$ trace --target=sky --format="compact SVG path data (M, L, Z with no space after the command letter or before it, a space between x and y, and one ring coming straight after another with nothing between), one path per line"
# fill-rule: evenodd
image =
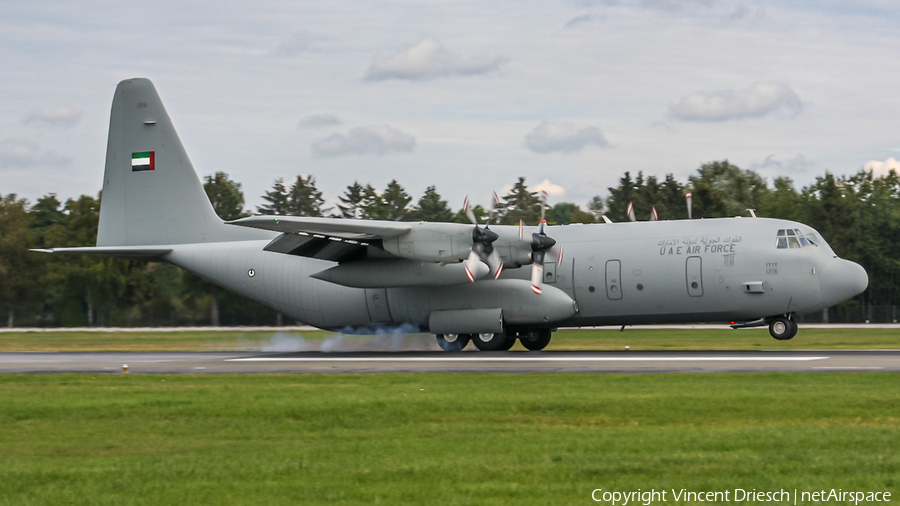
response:
M102 177L110 106L116 84L125 78L146 77L153 81L200 177L222 170L241 183L250 211L277 179L312 174L331 205L354 180L380 189L396 178L416 200L431 185L457 209L466 195L483 206L523 175L532 188L548 190L551 204L566 201L583 205L595 195L606 196L625 171L662 177L671 172L682 182L703 163L725 159L767 177L790 176L800 188L826 172L849 175L864 167L881 174L900 165L900 3L893 0L821 1L662 0L494 1L439 0L390 2L257 0L111 2L107 0L55 1L0 2L0 190L33 200L52 192L61 199L98 194Z

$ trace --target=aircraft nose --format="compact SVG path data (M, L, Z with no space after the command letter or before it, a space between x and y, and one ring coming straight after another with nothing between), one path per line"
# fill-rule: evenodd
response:
M842 259L834 259L822 268L819 278L823 300L827 306L831 306L855 296L865 291L868 285L868 276L864 268L855 262Z

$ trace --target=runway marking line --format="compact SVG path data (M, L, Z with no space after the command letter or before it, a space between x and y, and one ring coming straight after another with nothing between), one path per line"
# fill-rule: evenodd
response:
M846 370L867 369L883 369L886 367L866 366L834 366L830 367L824 366L814 367L812 369Z
M831 357L822 356L800 357L762 357L758 356L742 357L598 357L542 357L490 356L456 357L452 356L442 357L345 357L336 356L332 357L255 357L224 359L229 362L696 362L729 361L778 361L782 362L795 361L808 361L823 360Z

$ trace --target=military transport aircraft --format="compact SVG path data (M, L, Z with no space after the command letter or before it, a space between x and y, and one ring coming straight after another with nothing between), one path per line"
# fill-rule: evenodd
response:
M472 340L479 350L508 350L518 339L527 350L543 350L557 327L703 322L730 322L733 327L767 326L775 339L790 339L797 333L796 315L818 311L865 291L869 280L863 267L838 257L818 233L806 224L783 220L750 217L526 227L277 216L253 216L226 223L217 217L152 82L138 78L119 83L112 105L97 247L40 249L53 254L92 254L175 264L218 285L261 302L294 319L322 328L347 332L404 324L435 334L443 350L459 351Z

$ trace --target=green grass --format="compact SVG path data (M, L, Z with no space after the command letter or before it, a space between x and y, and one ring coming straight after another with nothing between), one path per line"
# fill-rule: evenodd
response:
M485 374L257 375L0 375L0 504L589 504L592 490L678 489L717 490L739 488L763 490L800 489L888 490L896 501L900 487L900 375L891 373L620 375L554 374L499 375Z
M622 350L627 345L633 350L749 350L772 349L900 349L900 329L821 329L801 326L798 336L789 341L777 341L771 338L766 329L641 329L626 328L622 333L616 328L565 330L556 332L548 350ZM0 333L0 352L9 351L202 351L259 350L273 338L274 332L216 331L181 331L177 332L18 332ZM284 336L299 337L316 342L336 335L323 331L305 331L301 332L279 332ZM518 343L513 350L525 350ZM348 338L366 340L365 336Z

